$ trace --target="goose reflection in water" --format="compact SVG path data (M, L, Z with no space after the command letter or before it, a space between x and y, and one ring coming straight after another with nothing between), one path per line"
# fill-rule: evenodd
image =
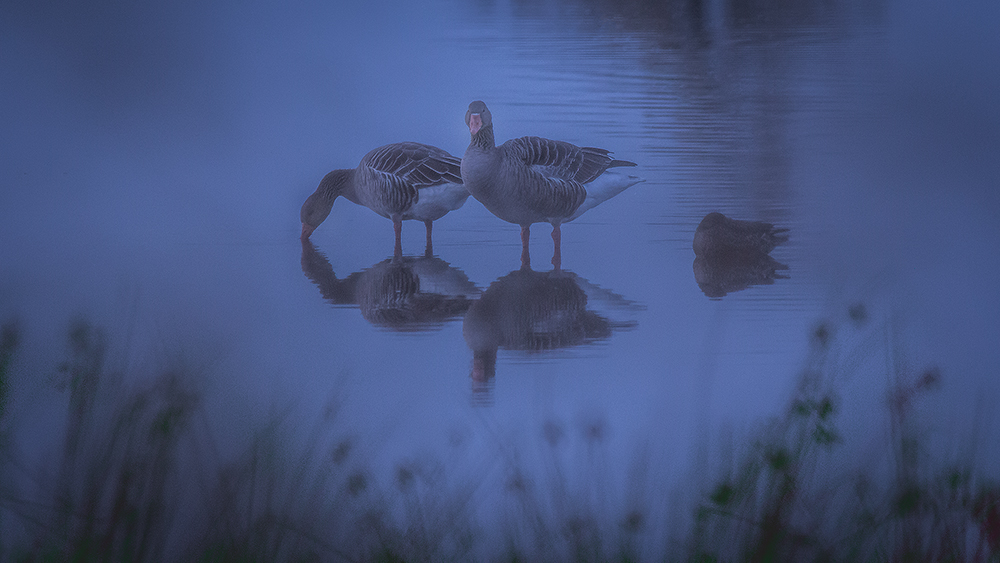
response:
M778 245L788 241L787 228L777 228L772 224L759 221L743 221L729 218L718 212L706 214L696 230L692 246L696 255L693 265L695 280L707 297L716 298L757 285L772 285L775 279L788 279L786 275L779 274L778 271L788 270L788 266L778 262L768 254Z
M304 274L318 287L323 298L335 305L350 305L359 307L362 316L373 325L392 330L407 332L433 330L463 315L480 291L461 270L434 256L426 255L419 257L392 257L344 278L338 278L326 257L318 251L309 239L302 239L302 254L301 263Z
M788 266L778 262L769 255L743 255L734 253L704 257L696 257L693 266L695 279L703 293L710 298L720 298L730 293L743 290L753 286L773 284L775 279L788 279L788 276L777 272L783 270L788 270Z
M633 312L644 308L619 295L591 284L570 271L562 270L539 272L523 267L495 280L470 307L463 320L463 334L467 344L474 351L471 377L474 403L491 404L498 348L529 353L579 346L608 339L614 330L629 329L637 325L633 320L615 321L588 308L588 304L600 303L608 308Z

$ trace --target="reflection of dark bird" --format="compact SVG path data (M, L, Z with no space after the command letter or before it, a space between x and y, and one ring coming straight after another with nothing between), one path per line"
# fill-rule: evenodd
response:
M771 223L736 220L729 218L718 212L713 212L706 215L696 229L693 244L694 253L698 256L708 256L733 253L748 254L767 254L777 245L787 241L789 237L784 234L788 229L776 229Z
M636 166L631 162L612 159L607 150L589 147L578 147L569 143L536 137L523 137L510 140L496 147L491 114L482 100L470 103L465 119L471 133L471 142L462 160L461 172L468 191L491 212L501 219L521 226L522 264L527 266L530 261L528 254L529 228L532 223L551 222L554 247L553 264L558 269L561 263L560 224L573 220L588 210L635 184L644 181L638 177L616 172L606 172L611 167Z
M588 309L587 282L566 271L536 272L523 267L494 281L470 307L463 320L463 336L474 354L472 373L473 393L487 394L494 376L498 348L531 352L578 346L610 337L612 330L634 326L634 322L616 323ZM635 305L618 296L605 291L634 311Z
M787 266L778 262L768 254L731 252L695 257L693 268L696 281L707 297L720 298L727 294L745 289L755 285L772 285L775 279L785 279L789 277L777 273L778 270L788 270Z
M462 316L480 291L462 271L434 256L390 258L362 271L354 273L343 279L338 279L326 257L307 239L302 239L302 268L307 277L318 286L323 297L334 305L357 305L365 319L374 325L397 331L415 331L430 330L442 326L445 322Z
M305 240L327 218L337 197L342 196L357 204L366 206L378 214L394 221L396 257L401 255L401 221L413 219L425 222L427 247L430 255L432 222L463 205L469 194L462 184L460 165L460 159L436 147L412 142L402 142L383 146L373 150L363 157L357 168L333 170L324 177L315 192L307 198L301 209L302 232L301 237Z
M775 246L788 240L787 229L774 227L771 223L736 220L717 212L706 214L696 230L693 245L696 256L693 266L696 282L707 296L715 298L756 285L772 285L775 279L784 279L788 276L777 274L777 270L788 270L787 266L778 262L768 254Z

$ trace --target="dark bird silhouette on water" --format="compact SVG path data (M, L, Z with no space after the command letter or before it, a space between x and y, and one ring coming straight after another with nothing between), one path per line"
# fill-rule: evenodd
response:
M697 256L710 256L729 253L752 254L768 254L778 245L787 241L786 228L776 228L773 224L760 221L748 221L732 219L718 212L712 212L705 216L696 229L693 242L693 250Z
M788 279L780 271L788 270L788 266L777 261L768 254L778 245L788 241L787 228L776 228L773 224L760 221L746 221L729 218L718 212L712 212L705 216L696 229L692 245L696 256L693 267L696 282L707 297L716 298L757 285L770 285L777 279Z

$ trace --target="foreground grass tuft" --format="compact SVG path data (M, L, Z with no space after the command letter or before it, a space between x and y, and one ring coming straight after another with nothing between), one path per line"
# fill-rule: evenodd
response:
M78 320L68 329L66 359L60 364L57 382L67 398L62 439L51 463L40 471L23 461L12 437L17 435L7 409L20 335L17 322L0 328L0 560L25 562L72 561L185 561L214 562L315 561L512 561L632 562L637 561L1000 561L1000 487L964 464L935 459L917 423L918 407L939 385L943 376L937 368L912 371L894 350L887 350L887 466L874 471L850 459L850 434L840 425L844 399L838 393L842 380L873 347L863 338L854 350L844 341L844 331L874 330L870 313L858 305L847 312L847 328L823 323L812 332L811 348L786 411L748 440L737 463L707 488L694 508L690 535L679 538L651 515L651 506L667 504L644 488L658 479L654 468L641 461L627 508L612 500L608 483L614 480L602 456L611 430L599 416L580 423L578 438L557 422L545 422L538 438L548 446L548 467L530 468L514 460L485 460L483 467L505 467L501 496L509 501L498 528L480 524L477 506L486 481L454 482L447 465L431 460L399 461L385 486L363 459L364 443L338 429L335 407L311 429L293 429L280 414L253 432L248 444L232 458L222 460L209 434L202 399L186 373L168 369L142 380L106 368L108 341L103 331ZM564 455L573 442L585 451L578 457Z

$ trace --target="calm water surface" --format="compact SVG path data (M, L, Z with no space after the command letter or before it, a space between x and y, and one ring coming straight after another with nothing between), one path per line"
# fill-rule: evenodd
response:
M776 8L722 1L657 8L609 2L441 2L425 5L288 6L140 8L116 16L63 6L44 12L24 4L6 8L0 45L5 113L0 211L0 314L19 317L26 336L18 374L55 373L66 323L80 314L109 330L113 365L140 374L166 362L200 370L212 422L220 436L245 436L249 426L279 413L306 429L334 397L343 429L365 446L356 463L386 480L400 460L430 456L498 484L519 464L544 471L546 435L565 435L569 468L592 467L588 446L600 442L606 477L627 492L612 503L632 502L627 490L637 459L647 460L665 497L681 489L694 471L787 406L817 323L848 327L848 306L864 302L870 315L865 357L842 378L847 427L865 436L882 423L888 350L902 351L913 368L940 365L944 384L930 409L945 436L976 423L994 430L997 384L1000 132L1000 42L981 23L999 15L984 2L963 14L926 5L820 2ZM435 224L433 256L424 256L422 224L404 224L402 261L392 261L391 223L342 199L308 244L299 243L298 209L328 170L351 167L372 147L407 139L433 144L460 156L469 142L464 110L476 98L488 102L498 141L529 134L611 149L647 180L563 227L562 272L551 272L549 228L536 224L531 242L533 272L520 271L518 228L495 218L473 199ZM789 228L790 241L771 252L781 277L730 282L722 291L699 286L691 245L696 225L711 210ZM19 379L14 413L28 423L45 420L59 394L43 376ZM566 309L545 326L529 317L557 302ZM499 328L501 310L524 316L517 328ZM983 431L980 459L993 462L998 451Z

